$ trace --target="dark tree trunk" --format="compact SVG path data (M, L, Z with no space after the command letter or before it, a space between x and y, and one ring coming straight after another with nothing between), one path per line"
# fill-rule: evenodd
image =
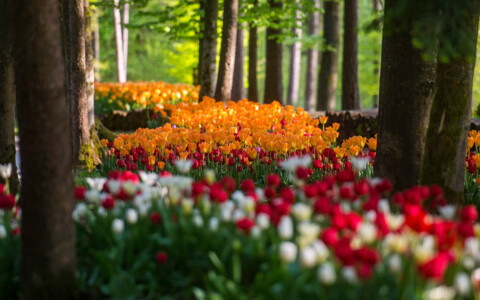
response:
M457 35L464 34L468 36L470 43L463 48L457 47L460 56L447 62L438 62L436 68L435 94L432 104L421 173L421 184L437 184L443 188L446 200L455 204L462 204L464 199L465 154L467 149L467 140L472 111L472 92L478 31L479 15L479 5L473 5L472 9L461 14L452 14L451 18L455 20L456 16L462 16L456 20L455 24L467 23L470 30L469 32L458 32L451 28L441 34L448 35ZM448 14L450 12L442 12Z
M200 0L199 3L199 11L200 15L199 28L200 38L198 42L199 43L198 52L198 63L196 69L194 67L193 74L193 84L196 85L200 85L200 82L199 77L201 73L202 61L203 56L202 52L203 48L203 36L204 32L205 14L205 5L206 1L204 0Z
M72 162L69 142L70 132L66 109L64 73L58 0L46 0L44 1L12 1L14 8L14 52L17 92L17 101L22 168L22 188L20 198L22 205L22 278L21 282L23 288L22 299L75 299L77 295L76 276L75 234L72 216L73 205L72 172Z
M316 107L316 95L315 90L318 65L318 50L313 47L308 50L307 65L306 89L305 92L305 109L308 111L314 111ZM317 36L319 33L319 24L320 26L319 18L320 12L316 11L309 16L308 30L308 34L312 36ZM315 8L318 8L320 4L320 0L315 0Z
M297 41L291 45L290 54L290 64L289 83L287 97L287 104L290 105L296 106L298 99L299 86L300 74L301 52L301 41ZM296 19L296 25L293 30L294 37L300 39L302 34L302 24L300 20L301 16L300 10L297 10L295 15ZM295 5L300 5L299 0L295 0Z
M278 41L278 36L282 34L282 30L279 28L268 27L266 35L266 69L265 80L264 103L272 103L273 101L277 101L283 104L282 57L283 50L282 47L282 43ZM268 0L271 10L280 11L282 8L282 4L281 0ZM274 22L279 22L279 20L275 18Z
M87 58L86 44L85 13L84 0L70 0L69 7L69 43L68 47L70 51L70 86L71 108L72 128L73 160L74 165L79 167L87 165L89 169L93 169L92 148L91 146L88 97L87 67L86 56Z
M12 174L9 179L10 193L15 194L18 192L19 184L17 173L16 162L15 128L15 112L14 108L15 100L15 92L14 75L12 51L12 38L11 13L11 1L0 1L0 164L6 164L10 163L12 166ZM0 178L0 184L4 180Z
M248 100L258 102L258 93L257 70L257 28L253 24L249 24L249 40L248 53L249 57L248 66ZM257 5L257 1L255 1L255 5Z
M336 93L338 77L339 36L340 32L339 20L340 16L340 3L337 1L324 0L324 15L323 24L324 32L325 48L322 52L321 57L321 64L318 78L317 101L317 110L335 110L336 102Z
M380 76L380 63L378 59L376 58L379 56L379 52L376 46L373 51L374 55L375 58L373 62L374 68L374 76L377 78L381 77ZM373 8L373 13L378 17L379 14L382 9L382 6L380 0L372 0ZM378 93L377 93L372 96L373 107L376 108L378 107ZM381 33L381 24L379 21L376 25L376 30Z
M425 139L429 118L429 114L434 92L435 64L426 62L422 58L422 52L412 45L412 23L417 16L414 9L408 10L402 16L394 16L396 6L403 0L386 0L382 49L378 123L378 145L374 168L376 176L385 177L391 180L397 190L401 190L418 184ZM397 26L401 20L403 26Z
M342 75L342 110L356 110L360 108L359 98L358 75L358 40L357 36L358 18L358 0L344 0L344 33L343 46Z
M215 97L216 100L225 102L231 99L231 94L232 88L235 57L238 8L238 0L224 0L224 9L223 20L222 37L220 57L219 68Z
M235 55L234 69L231 100L236 101L241 100L245 98L244 75L244 44L243 46L244 38L244 31L242 27L241 29L242 24L237 24L236 46Z
M205 7L205 20L203 32L203 36L201 44L202 48L202 57L201 61L202 65L199 71L199 80L201 87L199 98L200 101L204 96L213 97L215 90L216 69L217 45L217 30L218 8L218 0L206 0Z

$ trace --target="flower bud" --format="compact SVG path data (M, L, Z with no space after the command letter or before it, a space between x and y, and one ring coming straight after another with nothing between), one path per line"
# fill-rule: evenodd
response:
M120 219L115 219L112 224L112 229L113 233L118 234L122 233L124 230L124 221Z
M136 210L131 208L128 208L126 212L126 220L129 224L133 224L137 223L138 218L138 214Z
M292 219L288 216L283 216L280 221L277 228L278 229L278 233L281 239L290 239L293 235L293 224Z
M280 244L279 249L279 255L282 262L287 263L293 262L295 260L297 253L297 245L291 242L285 241Z
M454 286L459 295L464 296L468 296L470 293L471 288L469 276L465 273L461 272L457 274L456 275L454 279Z
M334 266L330 263L323 263L317 270L317 277L320 282L326 285L330 285L334 283L336 280L336 274Z
M7 232L5 226L2 224L0 224L0 239L4 239L7 235Z
M309 246L301 249L300 254L300 262L303 267L308 268L315 266L317 262L317 254L313 247Z

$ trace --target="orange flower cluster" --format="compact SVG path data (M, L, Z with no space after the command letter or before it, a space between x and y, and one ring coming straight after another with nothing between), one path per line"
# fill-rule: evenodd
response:
M163 108L155 108L155 112L170 115L170 123L155 129L138 129L134 134L120 134L114 142L115 147L122 156L127 155L135 147L141 146L150 156L158 149L163 155L169 148L174 147L181 158L185 159L197 151L203 154L208 154L217 147L226 157L234 150L242 149L247 152L249 161L255 160L258 152L256 148L269 152L274 152L284 157L298 150L320 153L327 147L335 146L338 135L339 123L323 130L318 127L320 120L314 119L300 107L296 109L291 106L283 106L277 102L262 105L244 100L225 104L206 97L199 103L180 103L176 105L165 104ZM357 136L345 141L341 147L337 147L335 152L341 159L345 154L358 156L367 143L366 138Z
M104 101L108 99L109 103L113 103L126 109L128 104L131 106L148 107L152 107L156 105L162 105L170 103L187 102L198 102L199 86L196 86L184 84L172 84L160 81L158 82L137 82L115 83L95 83L95 97L96 101Z

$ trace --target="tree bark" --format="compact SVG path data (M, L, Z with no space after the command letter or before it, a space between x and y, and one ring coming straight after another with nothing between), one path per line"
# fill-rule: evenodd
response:
M87 55L86 47L87 43L85 22L86 18L84 5L86 0L70 0L69 9L69 34L70 66L70 89L71 103L72 133L73 155L73 161L74 165L79 167L88 164L89 157L88 153L92 154L90 134L91 123L94 123L89 118L89 90L88 82L89 76L87 72L87 63L86 59ZM93 162L89 165L89 169L93 168ZM93 120L93 110L90 110L91 116Z
M224 102L231 100L231 96L235 58L236 39L237 27L238 5L238 0L224 0L224 8L223 21L222 36L219 69L215 94L215 100Z
M425 138L434 89L435 64L422 60L422 52L413 46L411 33L414 19L419 16L413 8L398 17L395 11L397 6L403 0L386 0L382 49L378 123L378 145L374 168L376 176L390 179L396 189L401 190L418 184ZM401 22L402 26L397 25Z
M253 24L249 24L249 39L248 54L249 58L248 65L248 97L249 101L258 102L259 97L258 96L258 92L257 69L257 28ZM255 0L253 5L258 6L258 0Z
M128 1L123 5L122 18L122 24L123 22L122 31L123 52L124 62L125 78L128 78L128 44L129 46L128 40L129 32L127 27L125 26L129 24L129 19L130 5Z
M266 36L266 69L265 80L264 103L272 103L273 101L277 101L283 104L283 97L282 56L283 50L282 43L278 41L278 36L282 34L282 29L268 26ZM282 7L282 0L268 0L269 5L271 10L281 11ZM273 19L274 24L279 22L278 18Z
M15 88L12 49L12 37L11 14L11 1L0 1L0 91L0 164L6 164L10 163L12 166L12 174L9 180L10 192L15 195L19 189L19 183L17 174L16 159L15 128L15 111L14 107L15 101ZM0 184L5 182L0 177Z
M218 0L206 0L205 7L205 19L203 35L201 46L202 46L202 57L201 61L202 65L199 71L199 78L201 87L199 96L199 100L202 100L204 96L213 97L215 90L216 69L217 45L217 30L218 8Z
M123 38L122 33L121 18L119 6L119 0L114 0L113 14L114 22L116 52L117 74L118 82L122 83L126 82L126 78L125 61L124 55Z
M301 41L296 41L291 45L290 54L290 64L289 83L287 97L287 104L290 105L296 106L298 101L299 84L300 76L301 50ZM296 17L296 25L293 29L293 34L296 39L300 39L302 35L302 23L300 19L301 17L301 11L296 9L295 19ZM295 6L300 5L299 0L295 0Z
M100 56L100 38L99 33L98 14L95 8L94 10L91 10L92 14L92 20L91 18L92 26L92 36L94 63L94 76L95 80L99 81L100 79L100 72L99 68Z
M95 120L94 115L94 78L95 73L94 68L94 51L93 47L92 13L89 0L83 0L84 4L85 16L85 45L86 65L86 69L87 97L88 124L89 132L94 125Z
M452 14L451 18L456 20L455 24L467 23L470 30L469 32L460 32L450 27L447 32L442 32L443 35L468 35L469 43L465 48L457 47L460 56L447 62L438 61L436 68L435 93L432 104L421 173L421 184L437 184L443 188L446 200L454 204L462 204L464 199L465 154L467 149L467 140L472 111L472 93L480 7L475 3L471 9L460 14ZM448 14L450 12L442 12Z
M245 98L244 75L244 44L243 46L244 38L244 29L242 28L242 24L237 24L236 46L235 55L234 69L232 91L232 100L237 101L241 100Z
M340 16L340 3L337 1L324 0L324 16L323 23L324 33L325 49L322 50L321 59L321 64L318 78L317 101L317 110L335 110L336 104L336 93L338 77L339 36L340 32L339 20Z
M356 110L360 108L358 80L358 40L357 36L358 20L358 0L344 0L344 30L342 70L342 110Z
M380 63L378 59L377 58L379 54L379 52L375 46L374 50L373 50L375 58L373 62L374 68L374 74L376 78L380 78ZM374 15L378 16L382 8L381 0L372 0L373 7L373 11ZM376 108L378 107L378 103L379 99L378 93L377 93L372 96L373 107ZM379 21L376 25L376 30L381 33L381 24Z
M314 111L316 107L316 93L315 88L316 82L316 78L318 66L318 50L313 47L309 49L308 48L307 65L306 90L305 91L305 109L308 111ZM319 24L320 26L319 17L320 15L318 11L316 11L309 16L308 30L308 34L312 36L317 36L319 33ZM314 0L315 4L315 8L319 8L320 0Z
M61 31L58 0L30 1L13 1L14 54L17 90L17 103L22 167L22 188L20 197L22 205L22 281L22 299L77 299L76 275L75 234L72 217L73 203L72 161L69 149L70 128L66 111L64 72L61 39Z
M199 77L201 73L202 61L203 56L202 52L203 48L203 37L204 33L205 15L205 9L206 1L204 0L200 0L199 3L199 11L200 15L199 28L200 37L198 43L199 43L198 50L198 63L196 69L194 67L193 74L193 84L196 85L200 85L200 79Z

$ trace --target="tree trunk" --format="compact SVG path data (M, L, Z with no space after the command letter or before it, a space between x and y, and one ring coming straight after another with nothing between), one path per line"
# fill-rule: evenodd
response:
M400 16L396 16L396 8L403 0L386 0L382 48L379 109L378 118L378 145L374 168L376 176L390 179L396 189L401 190L418 184L425 139L431 104L433 100L435 67L434 63L425 62L422 58L422 52L413 46L411 33L416 14L415 9L408 10ZM403 26L397 26L400 21Z
M87 67L86 56L87 58L86 43L87 43L85 22L86 18L84 3L85 0L70 0L69 9L69 43L68 47L70 50L70 90L71 102L72 132L73 156L73 162L76 167L87 165L89 169L93 169L93 160L90 164L91 157L93 156L90 135L90 125L92 121L89 118L89 113L88 96L89 92ZM91 116L93 119L93 111L91 111Z
M11 1L0 1L0 91L0 164L6 164L10 163L12 166L12 174L9 180L10 192L15 195L19 188L19 183L17 174L16 159L15 129L15 111L14 107L15 101L15 88L12 49L12 38L11 13ZM4 180L0 178L0 183Z
M318 79L317 100L317 110L335 110L336 104L336 93L338 77L339 36L340 32L339 20L340 16L340 3L337 1L324 0L324 15L323 24L324 31L325 49L322 50L321 63Z
M202 46L202 57L201 61L202 65L200 69L199 77L201 88L199 96L199 100L202 100L204 96L213 97L215 90L216 69L217 45L217 30L218 8L218 0L206 0L205 7L205 19L203 35L201 46Z
M92 12L90 8L90 4L89 0L83 0L84 4L85 16L85 50L86 60L86 72L87 80L86 78L87 88L87 100L88 122L88 128L90 133L94 125L95 120L94 115L94 77L95 73L94 68L94 50L92 46L93 45L92 16Z
M122 83L126 81L126 77L125 62L124 53L123 38L122 33L121 18L119 6L119 0L114 0L113 14L114 22L116 52L117 74L118 82Z
M72 216L73 205L72 170L72 161L69 149L70 128L66 112L64 69L62 54L61 36L58 0L45 0L43 1L12 1L14 8L14 52L17 92L17 103L22 167L22 188L20 198L22 205L22 254L22 299L77 299L76 275L75 234Z
M377 78L381 77L380 76L380 63L378 59L377 58L379 54L379 52L376 46L373 51L374 56L375 58L373 62L374 68L374 76ZM373 8L373 13L378 17L379 14L382 9L381 1L379 0L372 0ZM378 93L377 93L372 96L373 107L376 108L378 107ZM381 33L381 24L379 21L376 25L376 30Z
M95 80L99 81L100 79L100 72L99 68L100 56L100 40L99 31L98 16L97 9L92 9L91 12L92 12L92 16L91 20L92 24L92 44L94 60L94 76Z
M244 38L244 31L241 24L237 24L236 48L235 53L234 72L233 76L232 95L232 100L237 101L241 100L245 98L244 77L244 44L243 46Z
M421 184L437 184L443 188L447 201L456 204L462 204L464 199L465 154L467 149L467 141L472 111L472 92L478 31L479 15L479 5L474 4L472 9L461 14L452 14L451 18L455 20L456 16L461 16L454 24L467 23L471 30L467 32L458 32L450 27L443 35L468 35L470 43L463 48L457 47L460 56L447 62L438 62L436 68L435 94L432 104L421 173ZM447 14L450 12L442 12Z
M290 61L290 65L289 82L287 98L287 104L290 105L296 106L298 101L299 84L300 76L301 50L301 41L296 41L291 46L290 53L291 51ZM293 34L296 39L300 39L302 35L302 31L301 12L300 10L296 10L296 25L293 29ZM299 0L295 0L295 6L300 5Z
M215 94L215 100L225 102L231 99L231 95L232 87L235 56L237 24L238 8L238 0L224 0L224 8L223 21L222 36L219 69Z
M249 58L248 65L248 97L249 101L258 102L259 97L258 96L257 68L257 27L251 23L249 26L249 39L248 54ZM255 8L258 4L258 0L255 0L254 2Z
M198 63L196 69L194 67L193 74L193 84L195 85L199 85L200 81L199 77L201 73L202 61L203 56L202 52L203 48L203 36L204 32L205 14L205 7L206 1L204 0L200 0L199 3L199 11L200 15L199 28L199 33L200 37L198 43L199 41L198 52Z
M360 108L359 98L358 75L358 40L357 36L358 18L358 0L344 0L344 35L342 69L342 110L356 110Z
M123 52L124 61L125 79L129 78L128 77L128 44L129 46L128 40L129 32L127 27L125 26L129 24L129 17L130 5L128 1L123 5L122 20L123 25L122 28L122 32Z
M266 35L266 69L265 80L264 103L272 103L273 101L277 101L283 104L283 98L282 55L283 51L282 47L282 43L278 41L278 36L282 34L282 30L280 28L268 27ZM282 0L267 0L272 11L274 10L278 12L282 9ZM280 21L276 18L273 22L277 23Z
M316 83L316 78L318 66L318 50L312 47L308 49L307 66L306 88L305 93L305 109L308 111L314 111L316 107L315 87ZM316 11L309 16L308 31L309 36L317 36L319 33L319 24L320 26L319 17L320 15L318 11ZM320 0L315 0L315 8L318 8L320 4Z

